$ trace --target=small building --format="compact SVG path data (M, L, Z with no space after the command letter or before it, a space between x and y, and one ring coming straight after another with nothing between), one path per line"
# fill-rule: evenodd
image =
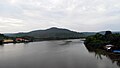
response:
M4 38L3 43L13 43L15 41L11 39L5 39Z
M104 45L104 49L107 49L105 50L110 51L112 48L113 47L115 46L110 44L105 46Z
M16 40L14 41L19 42L29 42L29 40L22 38L16 38Z

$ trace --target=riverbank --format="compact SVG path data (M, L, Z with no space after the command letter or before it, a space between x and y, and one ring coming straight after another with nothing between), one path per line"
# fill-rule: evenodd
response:
M98 33L95 35L87 37L84 43L84 44L90 48L93 47L91 48L97 49L101 49L114 53L120 53L120 34L112 34L112 32L110 31L105 31L107 32L103 35Z

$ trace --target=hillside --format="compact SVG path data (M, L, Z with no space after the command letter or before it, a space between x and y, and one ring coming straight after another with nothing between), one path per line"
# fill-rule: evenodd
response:
M33 37L38 40L43 40L48 39L46 40L57 39L71 39L78 38L85 37L84 34L73 31L66 29L53 27L45 30L37 30L26 33L22 33L10 34L5 34L5 35L13 37L19 37L28 36Z
M96 33L95 35L90 36L86 37L86 38L85 42L84 42L86 46L89 46L96 49L97 48L102 48L103 50L104 46L112 44L110 45L114 45L114 48L120 48L120 44L119 46L120 42L120 34L117 32L112 33L111 31L106 31L105 34Z
M89 36L94 35L97 33L104 35L106 31L102 31L98 32L82 32L80 33L84 34L85 37ZM120 31L112 31L113 34L120 34Z

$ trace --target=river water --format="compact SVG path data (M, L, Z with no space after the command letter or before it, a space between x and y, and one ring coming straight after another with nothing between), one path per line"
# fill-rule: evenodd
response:
M76 39L74 40L66 40L52 41L48 41L34 42L23 44L25 43L13 44L5 44L0 46L0 68L119 68L119 66L117 62L114 62L109 58L103 55L100 56L102 57L96 56L97 55L93 52L89 52L88 50L80 39Z

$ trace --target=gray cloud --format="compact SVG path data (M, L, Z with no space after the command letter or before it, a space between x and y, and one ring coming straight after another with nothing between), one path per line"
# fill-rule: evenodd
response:
M120 1L118 0L80 0L0 0L0 32L15 32L26 31L30 31L36 29L43 29L48 28L53 26L66 28L77 31L92 31L109 30L107 29L114 30L119 30L120 28L116 25L120 25L119 20L120 22Z

